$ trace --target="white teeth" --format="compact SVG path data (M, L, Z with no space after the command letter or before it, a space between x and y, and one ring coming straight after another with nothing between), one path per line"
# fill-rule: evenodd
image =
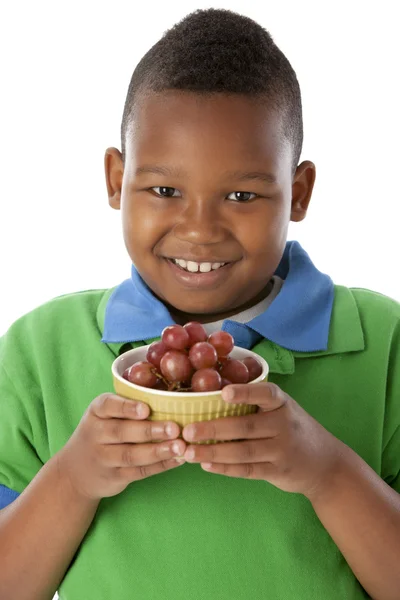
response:
M212 267L211 263L200 263L200 271L204 273L209 272L210 272Z
M187 264L186 269L190 272L197 272L199 269L199 264L195 262L191 261L187 261Z
M199 271L203 273L211 272L211 270L216 270L227 263L217 263L219 262L213 263L207 262L199 263L192 261L187 261L183 259L174 259L174 262L182 268L190 272L194 273Z

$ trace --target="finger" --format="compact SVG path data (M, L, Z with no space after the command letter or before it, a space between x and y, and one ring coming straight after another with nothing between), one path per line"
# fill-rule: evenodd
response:
M135 421L118 418L112 418L106 419L98 418L95 423L96 433L96 439L98 443L103 444L140 443L159 441L170 439L176 439L180 434L180 428L175 422L163 421Z
M185 460L171 459L149 465L140 467L127 468L121 467L117 470L121 480L129 483L159 474L185 464Z
M149 406L147 404L133 400L127 399L117 395L108 393L104 393L93 400L90 406L90 409L97 417L105 419L113 418L130 419L143 419L148 417L150 412Z
M139 467L146 466L178 457L182 457L187 446L183 440L176 440L168 443L163 442L150 444L119 444L103 446L101 450L101 461L104 466L109 467Z
M193 423L184 427L182 434L183 439L190 442L200 442L208 440L230 441L235 440L251 439L272 438L279 434L278 420L279 414L259 412L250 415L227 417L212 420Z
M259 439L255 440L235 442L222 444L206 445L202 444L194 446L188 446L185 452L184 457L187 462L196 463L206 463L233 464L271 462L275 462L277 455L276 440L272 439Z
M235 477L256 480L261 480L268 481L274 467L269 463L260 463L230 464L202 463L201 466L205 471L230 477Z
M273 411L281 407L287 402L288 396L275 384L268 382L261 382L256 384L238 384L225 386L222 391L222 396L225 402L240 403L258 405L264 411Z

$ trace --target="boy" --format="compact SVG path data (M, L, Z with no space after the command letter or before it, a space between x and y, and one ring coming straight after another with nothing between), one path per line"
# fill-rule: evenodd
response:
M17 320L0 341L0 478L3 502L0 517L0 598L39 600L51 599L57 588L62 600L169 598L173 599L360 599L393 600L400 597L400 407L399 304L377 293L334 286L330 278L319 272L297 242L286 242L289 221L301 221L306 215L315 179L315 165L307 160L298 165L302 144L301 96L295 73L268 33L250 19L225 10L196 11L164 35L137 66L129 87L122 123L122 153L113 147L106 151L105 168L110 205L122 213L124 241L133 263L131 277L112 290L92 290L59 297ZM200 320L210 332L222 328L234 334L236 344L253 349L269 361L271 383L227 386L223 392L224 401L257 404L258 413L186 426L181 433L176 423L150 423L148 406L112 395L111 364L118 354L159 337L163 326ZM191 444L211 437L226 442L212 446Z

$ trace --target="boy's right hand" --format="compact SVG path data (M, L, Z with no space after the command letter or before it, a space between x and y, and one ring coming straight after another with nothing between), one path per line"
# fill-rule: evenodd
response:
M58 456L59 468L67 477L78 494L91 499L99 499L116 495L125 489L130 483L180 466L185 460L178 462L175 457L182 456L186 448L185 440L177 439L180 434L180 428L175 422L146 420L150 411L149 406L141 402L132 401L111 393L104 393L93 400L84 414L78 426Z

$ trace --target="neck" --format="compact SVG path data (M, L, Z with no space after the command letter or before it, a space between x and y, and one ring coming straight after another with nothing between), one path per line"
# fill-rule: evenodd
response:
M172 317L177 324L183 325L191 321L195 321L204 324L226 319L256 305L268 296L272 290L273 282L271 279L266 286L258 295L247 302L241 305L233 307L226 311L217 313L201 313L195 314L183 312L167 304L167 307Z

